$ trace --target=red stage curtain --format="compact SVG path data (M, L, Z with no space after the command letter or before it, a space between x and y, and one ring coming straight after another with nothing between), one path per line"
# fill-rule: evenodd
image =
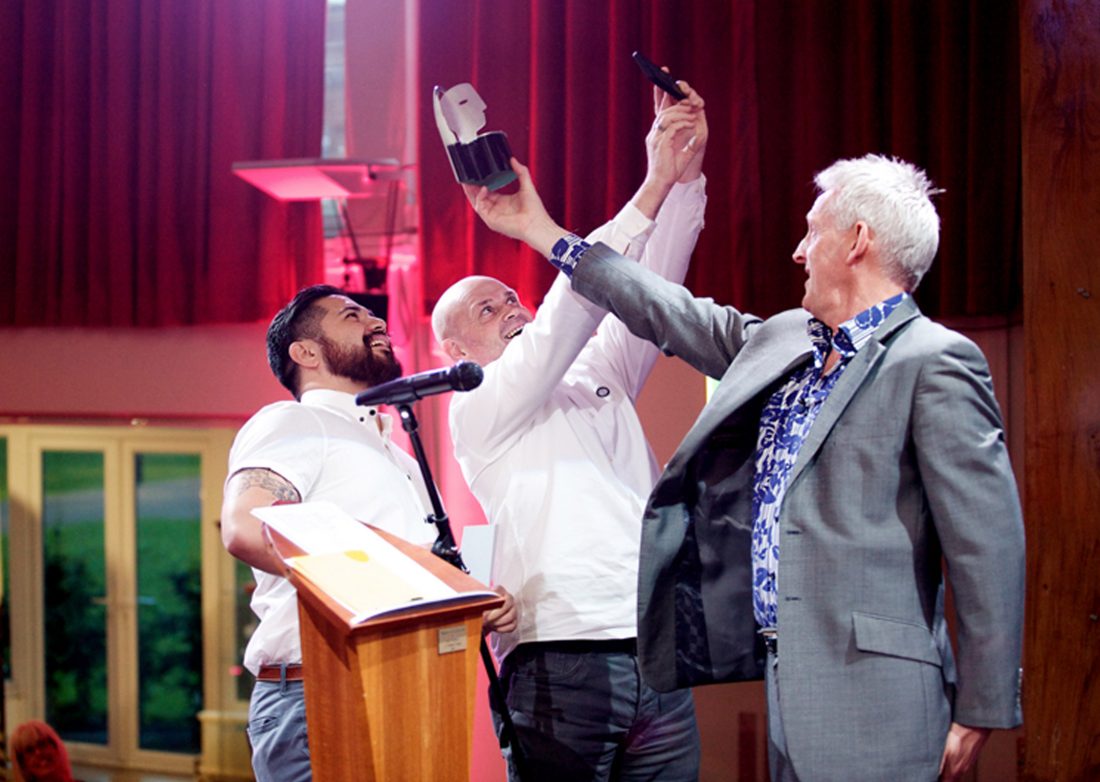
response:
M925 311L942 317L1015 314L1020 304L1020 166L1017 3L946 0L773 0L718 2L546 0L422 0L419 29L419 149L422 240L428 305L453 281L469 273L490 274L511 283L529 301L537 303L552 278L551 268L514 242L494 236L476 222L452 176L431 115L430 87L471 81L488 104L488 129L507 131L514 154L529 166L552 216L579 233L604 222L632 194L644 171L643 137L651 119L651 94L629 55L638 48L693 84L707 101L710 138L704 170L708 177L708 217L688 281L695 292L766 315L798 304L805 274L789 260L813 199L812 175L838 158L876 152L897 155L922 166L945 192L937 201L943 225L940 255L917 295Z
M325 0L57 0L17 0L0 4L0 100L5 117L0 130L0 326L149 326L253 320L269 316L301 286L322 277L320 213L316 204L281 205L231 174L233 161L317 156L321 146Z

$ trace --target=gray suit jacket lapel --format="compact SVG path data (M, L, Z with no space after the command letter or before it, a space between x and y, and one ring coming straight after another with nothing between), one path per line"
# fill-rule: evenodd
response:
M866 380L870 372L882 358L886 350L883 341L907 323L921 314L913 299L909 298L895 309L848 365L825 401L801 448L788 480L788 487L792 486L806 466L810 463L850 402Z
M792 341L786 350L757 351L739 356L730 366L712 397L666 467L666 472L675 473L696 453L703 448L707 439L726 419L734 411L740 410L752 399L777 380L790 374L796 366L808 359L812 354L808 336L804 340ZM727 378L736 378L736 382L725 382Z

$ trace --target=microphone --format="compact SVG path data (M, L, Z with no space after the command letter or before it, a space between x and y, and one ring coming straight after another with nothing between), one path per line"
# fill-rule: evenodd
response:
M478 364L468 361L462 361L449 368L428 371L393 380L360 392L355 398L356 405L371 406L385 404L398 405L411 403L427 396L453 391L469 391L481 384L483 377L483 370Z

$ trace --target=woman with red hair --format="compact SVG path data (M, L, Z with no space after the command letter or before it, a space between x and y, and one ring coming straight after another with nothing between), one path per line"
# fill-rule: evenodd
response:
M14 760L14 782L77 782L73 777L66 749L58 734L45 722L34 720L19 725L12 733L10 741L11 754Z

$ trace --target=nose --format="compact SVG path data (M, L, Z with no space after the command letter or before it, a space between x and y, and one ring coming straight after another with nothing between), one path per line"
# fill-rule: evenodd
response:
M387 324L385 320L371 313L367 322L370 333L386 333L387 329Z
M799 243L793 253L792 256L793 261L797 264L803 265L806 261L805 252L805 247L806 241L804 237Z

